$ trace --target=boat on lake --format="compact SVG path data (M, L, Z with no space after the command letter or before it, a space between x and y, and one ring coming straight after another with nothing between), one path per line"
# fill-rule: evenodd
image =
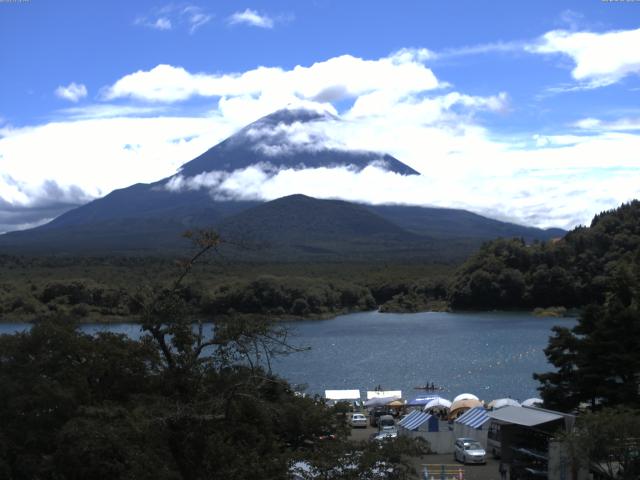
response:
M428 385L419 386L415 386L414 389L416 390L435 391L441 391L445 390L444 387L431 384L432 385L426 384Z

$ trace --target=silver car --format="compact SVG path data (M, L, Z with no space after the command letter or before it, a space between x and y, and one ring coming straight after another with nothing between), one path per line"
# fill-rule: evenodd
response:
M486 463L486 453L484 449L477 440L470 438L457 438L454 444L454 460L462 462L463 464L472 463L479 463L483 464Z
M359 427L366 428L367 426L367 419L364 414L358 413L354 413L351 417L349 422L352 427Z
M393 429L385 429L387 430L382 430L376 434L373 438L374 440L379 441L389 440L397 438L398 434L397 435L397 430Z

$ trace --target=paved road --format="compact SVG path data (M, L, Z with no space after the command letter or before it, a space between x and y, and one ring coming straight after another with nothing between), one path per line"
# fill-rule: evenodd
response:
M430 454L422 457L412 459L412 463L418 474L418 478L422 479L423 464L436 464L455 465L462 469L464 473L464 480L500 480L500 476L498 471L499 465L498 461L488 457L486 465L463 465L454 461L452 454ZM373 433L377 432L377 428L369 427L363 428L352 429L351 438L355 440L367 440ZM432 480L440 480L440 475L434 475ZM450 480L450 476L446 479Z

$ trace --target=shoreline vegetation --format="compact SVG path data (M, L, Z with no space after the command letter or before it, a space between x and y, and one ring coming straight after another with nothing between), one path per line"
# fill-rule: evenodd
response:
M248 316L285 320L331 318L341 314L374 310L391 313L411 313L429 311L528 311L538 316L573 316L590 303L602 304L621 270L640 261L640 202L635 201L595 216L590 227L578 227L561 239L527 244L521 239L498 239L486 243L462 265L405 260L391 263L380 260L350 262L272 263L209 261L181 287L178 293L198 318ZM73 257L69 256L39 257L0 255L0 322L26 322L48 316L67 315L82 323L115 323L131 321L141 314L141 301L153 287L175 277L176 261L167 257Z
M344 314L378 310L383 313L406 313L463 311L475 309L452 309L447 298L449 282L455 267L447 265L397 266L356 265L337 266L315 265L322 273L312 277L300 275L303 265L287 265L293 275L288 275L280 265L252 265L231 270L210 263L210 270L198 275L181 290L182 298L194 308L193 321L216 318L247 317L280 321L329 319ZM50 315L68 315L80 324L104 324L135 323L140 321L139 301L152 286L169 278L174 271L173 260L164 258L132 259L121 258L105 259L79 258L75 267L71 258L12 257L0 255L0 270L3 280L0 284L0 323L33 322ZM269 270L275 266L278 275L259 274L254 280L249 279L255 271ZM430 277L418 277L426 271ZM549 313L545 310L537 313L543 316Z
M181 288L180 295L190 306L196 317L205 318L224 316L251 316L282 320L331 318L343 314L380 309L384 311L422 311L426 309L443 310L446 300L446 285L456 265L422 264L418 265L374 263L315 264L241 263L229 264L210 262L202 265ZM165 282L176 274L175 260L164 257L77 257L27 257L0 255L0 322L25 322L51 315L66 314L81 323L118 323L134 321L140 314L140 300L155 285Z

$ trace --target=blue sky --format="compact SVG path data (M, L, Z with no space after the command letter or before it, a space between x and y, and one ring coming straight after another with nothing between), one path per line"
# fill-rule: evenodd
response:
M502 219L543 226L571 227L588 221L596 212L639 196L640 161L640 2L588 0L576 1L341 2L335 1L204 2L108 1L0 1L0 68L3 73L0 94L0 232L40 224L66 209L139 181L152 181L174 174L180 165L248 123L273 110L300 102L308 107L329 109L345 120L347 126L321 125L327 144L389 152L424 174L419 181L385 177L376 171L342 177L344 172L303 172L304 178L330 174L347 182L325 191L287 175L241 183L252 196L266 199L291 192L291 184L317 196L336 197L346 190L359 192L352 200L462 207ZM369 188L377 180L387 189Z

